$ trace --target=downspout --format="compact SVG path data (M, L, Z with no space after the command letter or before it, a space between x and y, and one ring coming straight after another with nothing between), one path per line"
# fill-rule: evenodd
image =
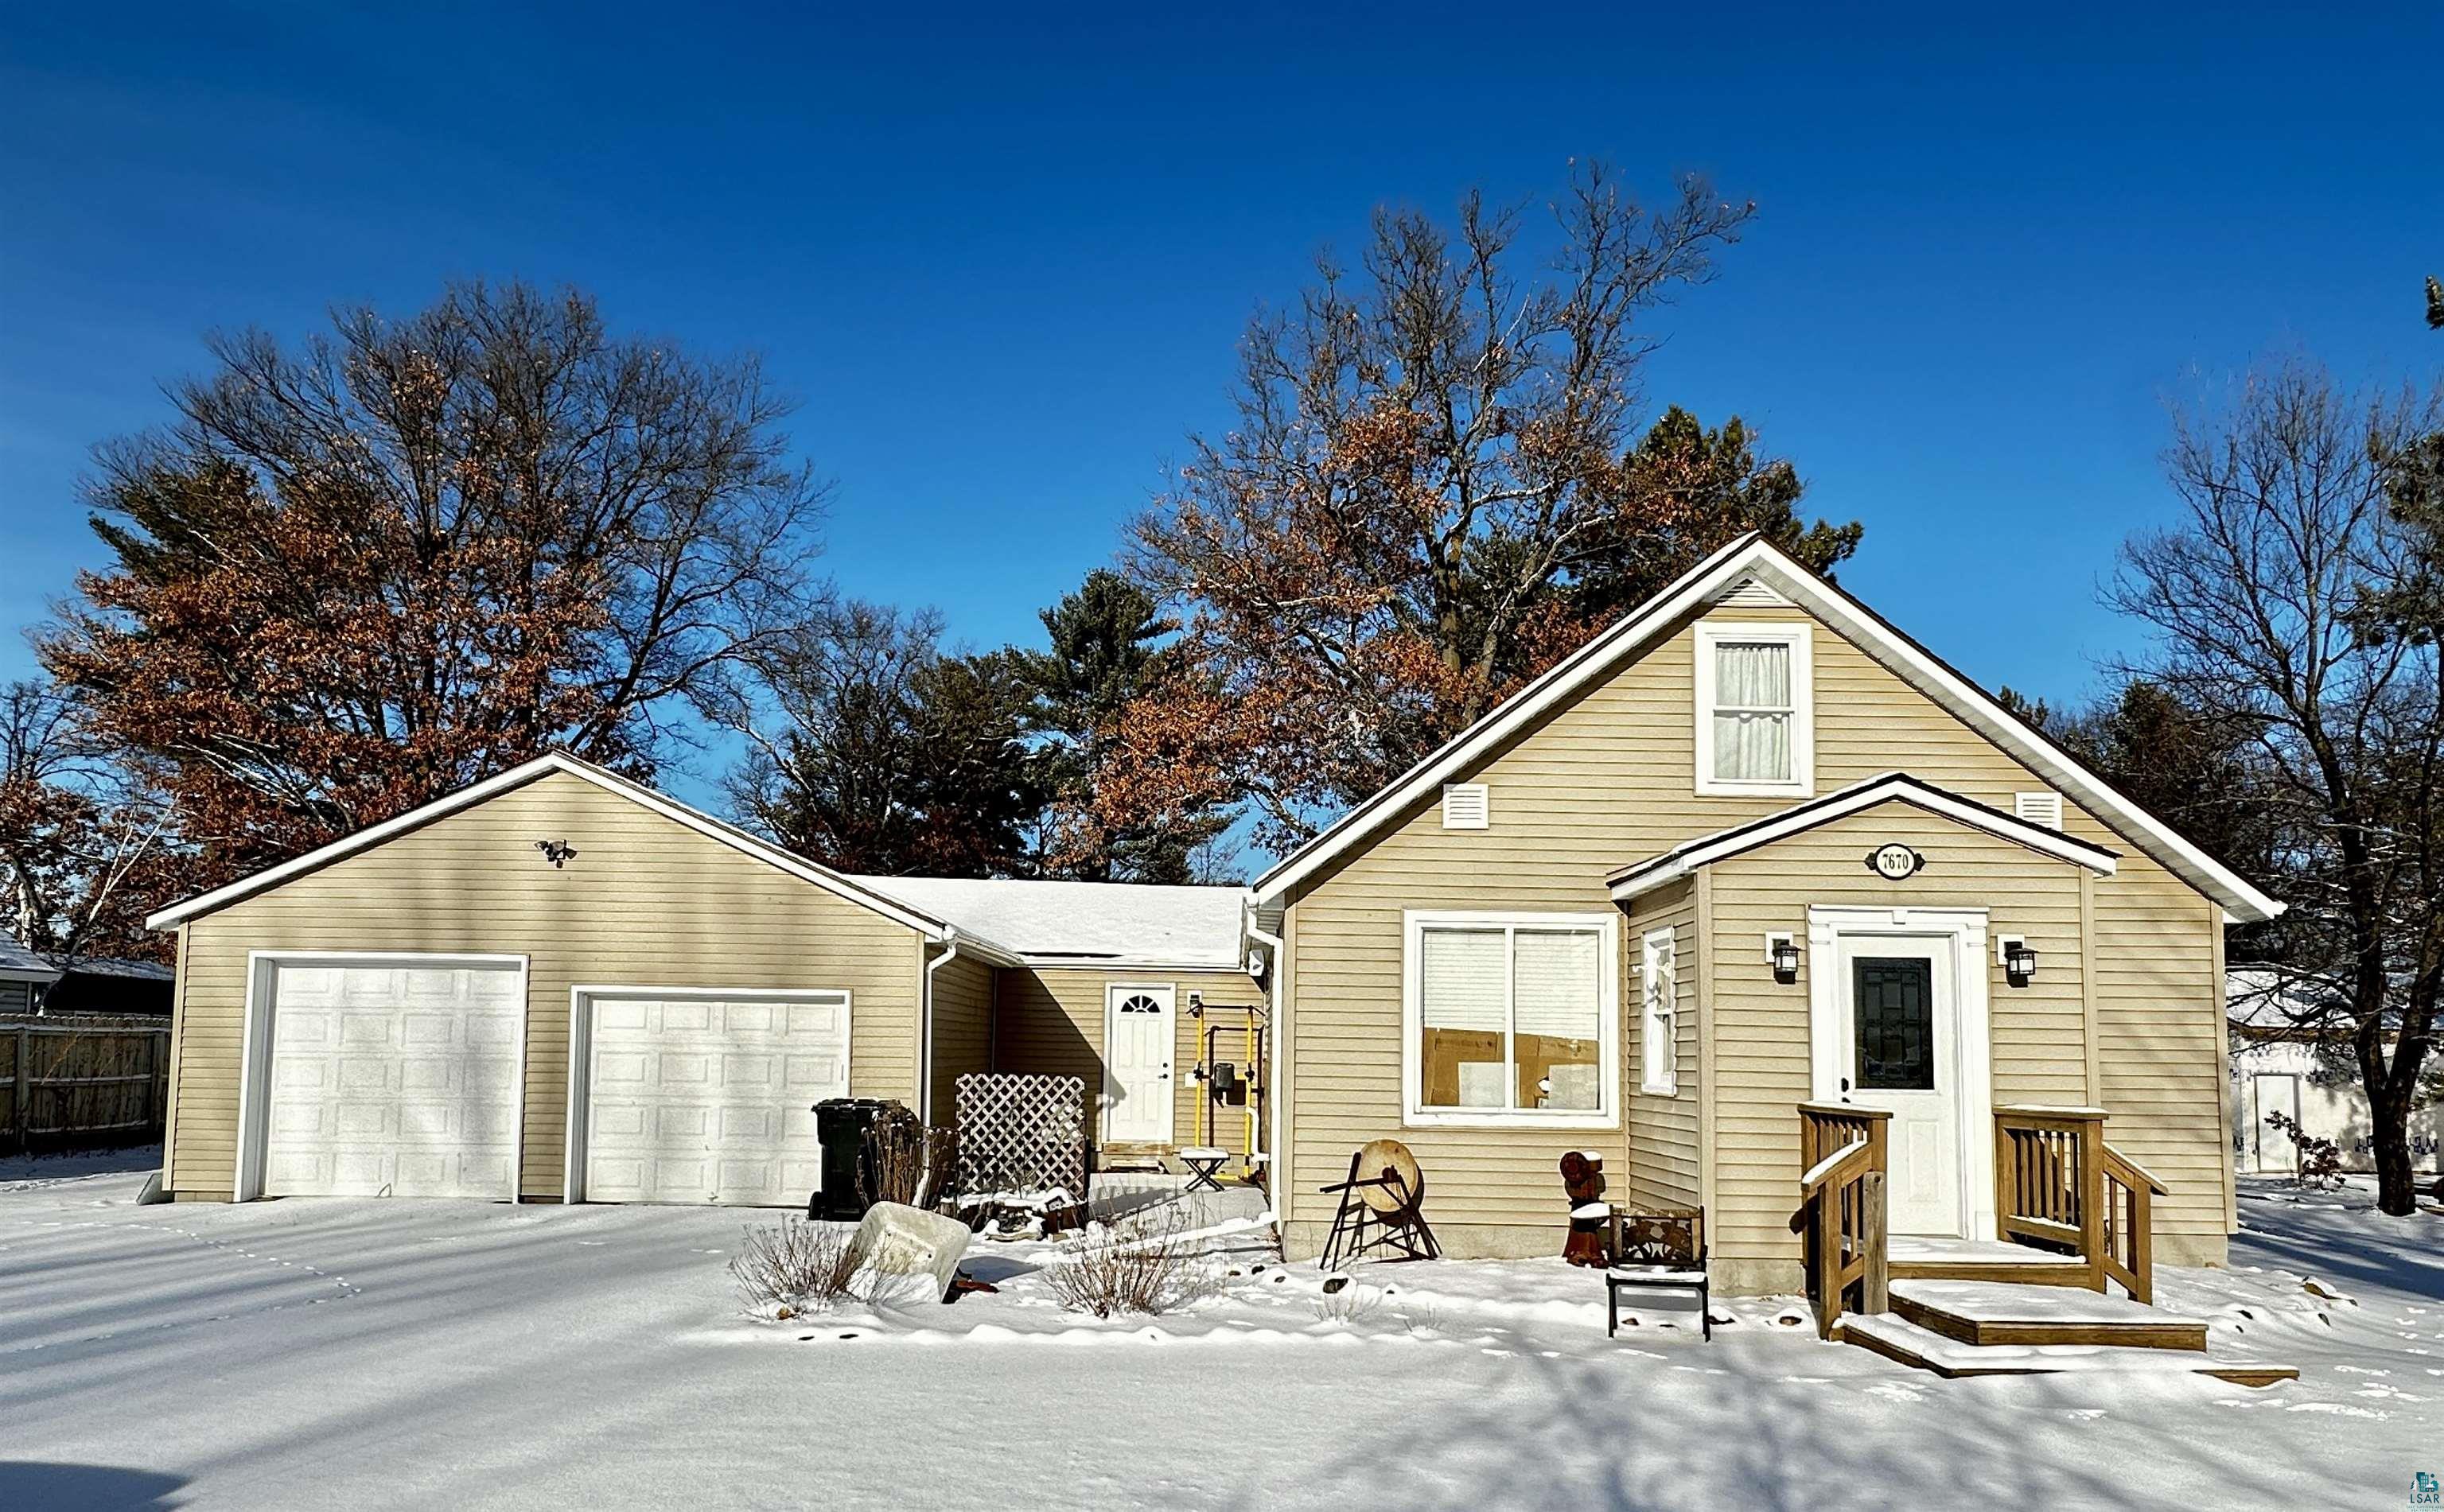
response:
M919 1117L929 1129L933 1124L933 1097L932 1075L935 1053L935 1005L934 975L941 968L958 957L958 932L954 926L945 929L942 942L946 947L942 954L928 963L923 971L920 1041L917 1057Z
M1271 1103L1268 1119L1266 1185L1277 1226L1287 1226L1286 1196L1287 1152L1284 1143L1286 1103L1281 1081L1281 1038L1284 1003L1288 999L1289 963L1286 944L1280 936L1266 932L1255 926L1252 906L1243 918L1246 934L1269 950L1272 981L1268 994L1270 1009L1267 1017L1264 1088Z

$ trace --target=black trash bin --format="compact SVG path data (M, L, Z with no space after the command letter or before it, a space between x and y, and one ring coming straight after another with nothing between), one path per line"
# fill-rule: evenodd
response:
M808 1218L853 1222L862 1218L866 1206L858 1189L859 1163L866 1134L878 1117L893 1104L885 1098L832 1098L812 1105L821 1152L822 1188L809 1196Z

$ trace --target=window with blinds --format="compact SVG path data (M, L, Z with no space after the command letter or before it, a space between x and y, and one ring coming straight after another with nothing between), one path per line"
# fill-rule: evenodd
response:
M1412 915L1414 1039L1410 1046L1416 1112L1536 1116L1603 1116L1609 1113L1608 961L1612 960L1610 923L1584 916L1423 920Z

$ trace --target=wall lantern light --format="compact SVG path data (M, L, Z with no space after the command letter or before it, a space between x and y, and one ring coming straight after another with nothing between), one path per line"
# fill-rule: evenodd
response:
M1795 982L1800 963L1800 952L1792 933L1775 932L1767 934L1767 958L1777 983L1787 985Z
M2021 937L2006 937L2002 943L2002 960L2008 983L2011 987L2018 988L2029 986L2036 970L2038 953Z

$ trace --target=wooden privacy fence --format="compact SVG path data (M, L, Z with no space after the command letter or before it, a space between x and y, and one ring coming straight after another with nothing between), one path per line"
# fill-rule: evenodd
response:
M0 1021L0 1148L12 1150L137 1143L160 1136L165 1121L169 1056L169 1027L157 1020L46 1018Z

